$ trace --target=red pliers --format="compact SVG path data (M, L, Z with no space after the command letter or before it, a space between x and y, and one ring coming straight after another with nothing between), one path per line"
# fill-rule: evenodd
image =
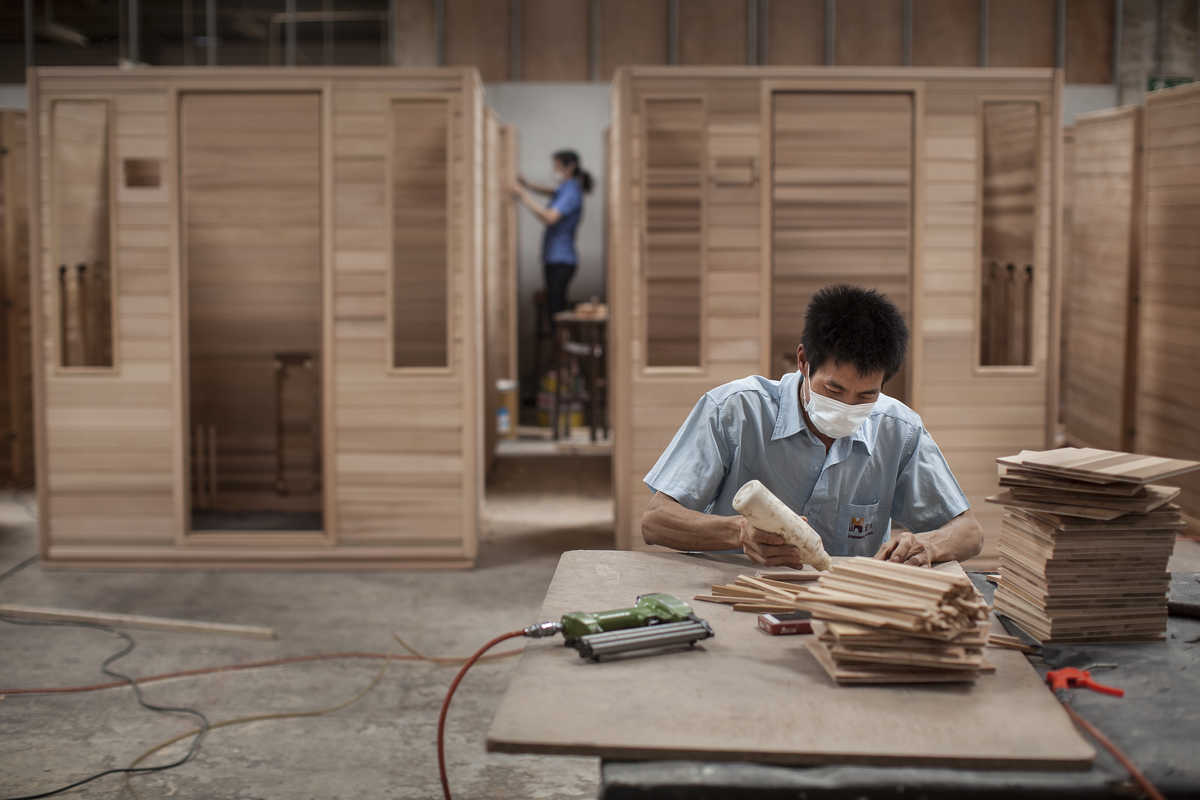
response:
M1047 672L1045 678L1047 683L1056 694L1068 689L1079 688L1086 688L1101 693L1123 698L1124 693L1122 689L1098 683L1092 679L1090 672L1073 667L1066 667Z

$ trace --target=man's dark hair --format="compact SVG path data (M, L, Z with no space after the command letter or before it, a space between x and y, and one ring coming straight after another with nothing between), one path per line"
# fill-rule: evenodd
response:
M828 360L854 365L861 376L882 370L885 382L899 370L904 360L908 338L907 326L898 308L883 295L873 290L842 284L825 286L813 296L806 311L802 342L808 362L814 372Z

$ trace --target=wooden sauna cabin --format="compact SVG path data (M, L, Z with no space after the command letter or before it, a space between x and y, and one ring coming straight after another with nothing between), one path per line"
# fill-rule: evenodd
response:
M34 458L32 388L29 246L29 210L27 184L28 157L26 127L27 114L22 110L0 109L0 306L4 314L0 326L0 486L26 488L34 483Z
M641 547L640 516L651 495L641 480L703 392L719 384L755 373L775 377L793 368L806 302L818 287L844 281L883 290L906 312L912 333L907 366L883 388L918 411L944 451L988 534L981 562L996 561L999 510L983 501L996 487L995 457L1024 448L1044 448L1053 433L1058 386L1057 342L1061 74L1049 69L910 69L753 67L668 69L635 67L619 70L614 85L614 242L610 277L615 489L618 545Z
M30 84L33 214L36 443L42 557L55 565L469 566L475 557L482 465L483 94L475 69L47 69L34 70Z

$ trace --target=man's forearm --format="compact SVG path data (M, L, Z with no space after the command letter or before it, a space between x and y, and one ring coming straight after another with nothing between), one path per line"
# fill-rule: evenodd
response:
M931 559L934 564L952 560L963 561L977 556L982 549L983 539L982 527L976 519L972 511L968 510L940 528L928 532L916 534L931 551Z
M641 525L643 537L647 544L659 545L678 550L731 550L740 548L740 527L736 518L708 514L687 509L671 498L658 492L651 499L649 507L643 516Z

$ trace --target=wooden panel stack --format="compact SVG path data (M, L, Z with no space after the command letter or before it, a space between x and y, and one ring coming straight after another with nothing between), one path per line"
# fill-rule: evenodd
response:
M0 433L9 444L0 448L0 482L24 487L33 484L32 363L29 272L29 215L27 178L28 160L25 111L0 110L0 297L6 310L0 336L0 425Z
M1145 100L1144 145L1144 213L1145 237L1140 268L1135 449L1167 457L1194 458L1200 451L1200 384L1200 285L1197 281L1200 244L1195 216L1200 192L1200 84L1150 93ZM1179 503L1195 525L1200 526L1200 473L1180 478L1183 491Z
M758 577L739 576L733 584L713 585L711 595L697 595L696 600L732 604L734 611L765 612L801 610L811 612L817 637L806 645L832 679L840 683L916 683L972 681L987 668L982 651L988 640L988 607L964 573L957 569L927 569L860 557L837 560L827 572L759 573Z
M1048 451L1027 451L999 459L1001 492L988 500L1005 507L1001 539L1001 578L994 605L1040 641L1138 641L1164 638L1167 617L1166 594L1170 577L1166 570L1178 530L1185 526L1178 507L1171 502L1180 494L1177 487L1150 484L1200 468L1198 462L1084 448L1065 448Z
M1077 116L1074 132L1071 227L1071 257L1067 269L1064 315L1069 319L1064 336L1063 415L1067 440L1070 444L1111 449L1127 449L1133 446L1133 408L1136 366L1138 266L1141 202L1140 160L1141 108L1126 107Z
M823 622L814 624L815 638L806 645L831 678L842 684L973 682L981 672L991 669L982 656L988 637L988 606L965 575L855 557L837 563L814 586L798 597L797 606Z

